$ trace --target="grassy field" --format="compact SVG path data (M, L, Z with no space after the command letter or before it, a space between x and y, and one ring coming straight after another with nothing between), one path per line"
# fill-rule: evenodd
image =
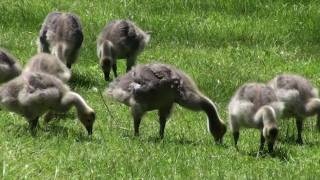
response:
M242 84L249 81L266 82L277 74L284 72L298 73L310 78L315 85L320 86L320 10L319 1L305 0L281 0L277 1L265 0L203 0L199 1L175 0L170 1L158 0L151 1L135 0L103 1L104 0L80 1L50 0L46 1L34 0L0 0L0 46L9 50L20 59L23 65L36 53L36 40L43 19L50 11L69 11L78 14L82 21L85 37L78 62L73 69L73 76L70 83L71 88L80 93L97 112L97 120L94 127L94 135L92 139L87 138L86 132L77 119L73 110L60 120L50 124L49 131L44 131L42 123L36 137L32 137L27 130L27 124L24 118L12 113L1 111L0 118L0 179L21 179L25 178L44 179L125 179L129 178L160 179L198 179L203 178L226 179L314 179L320 176L320 133L316 132L314 118L309 118L305 123L304 138L305 144L301 146L294 143L296 131L293 121L280 122L281 128L280 137L273 155L256 156L259 144L259 131L245 129L241 132L238 152L234 149L230 132L226 134L223 145L215 145L212 137L206 130L206 117L204 113L191 112L177 105L167 126L164 141L159 141L158 136L158 125L156 113L150 113L143 119L140 130L141 134L138 139L133 136L132 121L128 107L107 99L106 103L112 114L108 113L100 94L96 90L103 91L107 85L103 78L96 55L96 37L107 21L115 19L132 19L145 30L152 31L151 43L139 57L138 63L162 62L172 64L188 73L197 83L200 89L216 103L225 122L228 121L226 111L227 104L235 90ZM125 72L125 61L119 61L120 75Z

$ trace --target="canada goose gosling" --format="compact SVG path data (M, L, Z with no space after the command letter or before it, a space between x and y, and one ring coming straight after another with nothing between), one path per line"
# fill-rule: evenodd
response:
M0 86L0 104L3 108L21 115L25 117L28 122L32 134L34 134L40 116L47 112L67 112L71 107L75 106L80 122L85 126L90 136L92 133L92 127L95 120L95 113L92 108L90 108L82 97L77 93L70 91L69 87L66 85L59 79L54 76L45 73L35 72L36 73L28 72L23 72L20 76ZM46 121L50 121L47 118Z
M281 114L284 107L283 103L278 100L272 88L260 83L249 83L244 85L237 90L235 94L232 98L229 104L229 113L230 121L229 121L234 140L234 144L237 150L238 148L237 143L239 139L240 133L240 128L243 127L259 129L260 131L260 142L259 153L263 150L265 142L266 140L269 152L272 152L278 134L277 119Z
M167 120L171 113L174 104L176 103L188 109L195 111L204 111L208 117L208 128L217 143L221 143L226 130L226 126L219 116L216 108L213 102L203 95L201 93L191 78L181 71L170 65L157 63L153 64L138 65L123 76L116 79L110 84L106 92L108 96L112 97L118 101L125 104L130 107L133 118L134 126L134 134L139 136L139 128L142 117L147 111L158 110L158 112L160 127L159 132L160 138L164 138L164 131Z
M277 76L271 80L268 84L274 89L279 100L284 102L285 106L283 117L286 118L295 117L296 121L297 133L297 138L296 142L299 144L303 144L302 134L303 126L303 122L306 117L310 116L317 115L317 127L320 131L320 100L318 96L318 89L313 86L310 81L303 77L299 75L289 74L283 74Z
M72 65L76 60L84 38L83 36L82 27L80 19L77 15L71 13L53 12L48 14L43 23L39 34L38 45L38 52L50 53L58 57L70 70Z
M150 39L150 35L142 30L136 25L132 22L128 20L115 20L106 25L100 34L97 40L97 55L99 59L101 68L102 68L106 82L110 80L110 72L112 67L115 77L117 77L117 59L126 59L126 73L135 65L137 57L143 50L148 43Z

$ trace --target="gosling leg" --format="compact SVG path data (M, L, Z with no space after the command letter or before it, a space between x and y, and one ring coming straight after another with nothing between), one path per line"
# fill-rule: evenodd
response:
M136 60L136 56L131 56L127 58L126 68L126 72L130 71L133 65L134 67Z
M299 144L303 144L302 135L303 123L303 119L300 117L296 117L296 124L298 135L296 142Z
M320 113L318 114L317 115L317 122L316 126L318 131L320 131ZM0 110L1 110L1 109L0 108Z
M239 138L240 134L239 131L235 131L237 132L233 132L234 144L234 145L237 151L238 150L239 150L237 145Z
M263 132L261 131L260 139L260 143L259 152L262 152L264 148L265 141L265 137L263 136Z
M141 122L142 116L143 116L145 112L141 111L140 107L132 107L132 114L134 122L134 136L139 136L139 127Z
M117 66L116 61L112 66L112 68L114 75L115 79L118 75L117 74Z
M36 128L38 125L38 123L39 117L34 118L36 119L30 119L29 122L29 129L32 135L35 135L36 133Z
M172 105L169 106L161 109L160 108L158 112L159 118L160 127L159 132L160 139L163 139L164 137L164 131L167 120L170 115L172 107Z

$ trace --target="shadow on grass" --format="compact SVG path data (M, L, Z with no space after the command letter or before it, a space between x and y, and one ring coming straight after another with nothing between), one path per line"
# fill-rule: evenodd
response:
M95 142L95 141L97 142L98 140L94 138L92 137L94 136L91 136L87 135L87 132L77 132L78 135L75 139L75 141L80 143L87 142Z
M198 141L192 141L185 138L176 138L172 139L166 138L161 139L159 136L153 136L151 137L147 137L149 138L145 139L147 142L156 144L161 143L169 144L186 145L193 145L195 146L197 145L204 144Z
M77 119L77 115L76 117L75 113L70 112L62 113L57 112L53 112L53 116L51 121L50 119L49 125L55 123L62 121L72 120Z
M67 128L59 125L50 125L47 127L46 128L38 126L36 129L36 130L35 134L31 134L28 124L29 123L23 124L16 124L10 123L10 124L6 126L6 128L7 134L8 134L15 137L26 137L26 136L30 137L37 138L41 136L46 136L44 137L50 138L54 136L62 136L67 137L70 132L71 131Z
M287 162L290 161L289 154L287 150L279 147L278 147L271 153L270 153L266 150L261 151L263 152L253 151L252 151L248 153L247 154L247 155L257 158L276 158L280 160L281 161Z
M58 122L62 120L66 122L68 117L69 119L68 120L74 120L78 121L73 113L67 113L63 114L56 114L56 116L48 125L48 126L42 129L43 131L47 132L47 137L49 138L57 136L64 137L69 137L70 135L74 135L75 137L75 141L78 142L92 141L92 137L88 137L87 133L84 128L78 131L73 130L75 129L70 129L64 126L57 124Z
M25 124L19 124L9 123L7 124L5 129L3 130L5 130L7 135L14 137L15 137L32 136L29 129L27 121Z
M63 136L67 137L69 133L70 134L75 133L77 132L72 132L72 130L65 127L61 125L53 124L55 125L48 125L47 127L41 126L42 127L38 126L36 129L36 135L35 133L34 137L42 136L41 134L45 135L49 135L49 136L53 135L55 136L60 135L58 136ZM8 134L11 134L15 136L25 136L23 135L31 136L30 130L28 124L29 123L23 124L12 124L14 123L8 125L6 129L7 129Z
M45 133L45 134L48 139L52 138L53 137L60 136L64 137L68 137L69 134L73 134L77 133L75 132L71 129L68 128L64 126L53 124L55 125L48 125L47 127L43 128L40 129Z
M84 142L88 142L97 141L92 136L88 136L86 131L84 129L79 131L75 131L74 129L66 127L66 126L59 125L53 124L55 125L49 125L46 127L37 127L37 130L35 134L31 134L27 123L25 124L16 124L10 123L7 127L6 129L7 133L10 137L22 138L29 137L36 139L50 139L59 137L60 139L74 138L76 142L80 142L80 143Z
M194 140L190 140L184 137L174 138L165 137L162 139L158 136L153 136L145 138L141 138L133 136L130 136L130 138L140 140L138 141L154 144L161 144L166 145L164 144L170 145L170 144L186 146L218 146L224 148L229 148L229 147L226 143L218 144L214 142L213 141L209 143L206 141L200 140L198 141Z
M72 88L79 87L89 89L93 87L100 86L102 86L101 82L104 82L106 86L107 84L102 78L101 81L97 78L91 78L91 77L84 74L77 72L79 71L73 70L72 72L72 76L69 82L69 84Z
M43 122L43 118L41 118L40 117L38 126L36 129L35 134L32 134L29 128L29 125L27 121L26 122L25 120L23 124L16 124L12 122L9 122L6 126L5 130L8 135L15 137L24 137L31 136L35 138L42 136L49 138L55 136L61 136L66 137L71 134L75 134L78 132L75 132L71 129L69 129L66 127L57 124L59 123L57 122L71 120L75 118L75 117L74 113L56 113L55 115L54 113L54 118L49 122L47 126L45 126Z
M320 147L320 141L315 141L311 142L307 142L304 144L302 144L302 145L310 147Z
M304 143L302 144L297 143L296 138L293 134L292 136L280 138L277 140L282 143L291 145L302 146L316 147L320 146L320 141L319 139L308 139L304 138ZM311 142L309 141L311 140Z
M293 145L298 145L296 141L296 139L294 135L293 135L286 137L282 137L278 138L278 141L282 143Z

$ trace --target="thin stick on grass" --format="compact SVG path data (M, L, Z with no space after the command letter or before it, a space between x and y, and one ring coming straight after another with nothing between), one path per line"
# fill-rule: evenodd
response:
M115 116L113 116L112 112L105 101L101 91L100 90L99 88L98 90L99 94L105 107L106 107L107 111L112 119L114 120L115 118ZM119 128L123 130L129 131L129 129L119 126L116 127ZM112 127L112 130L114 126L111 119L110 123L110 127Z
M107 110L110 115L111 118L114 119L114 116L113 116L111 111L109 107L107 105L101 92L99 88L98 91L103 103Z

